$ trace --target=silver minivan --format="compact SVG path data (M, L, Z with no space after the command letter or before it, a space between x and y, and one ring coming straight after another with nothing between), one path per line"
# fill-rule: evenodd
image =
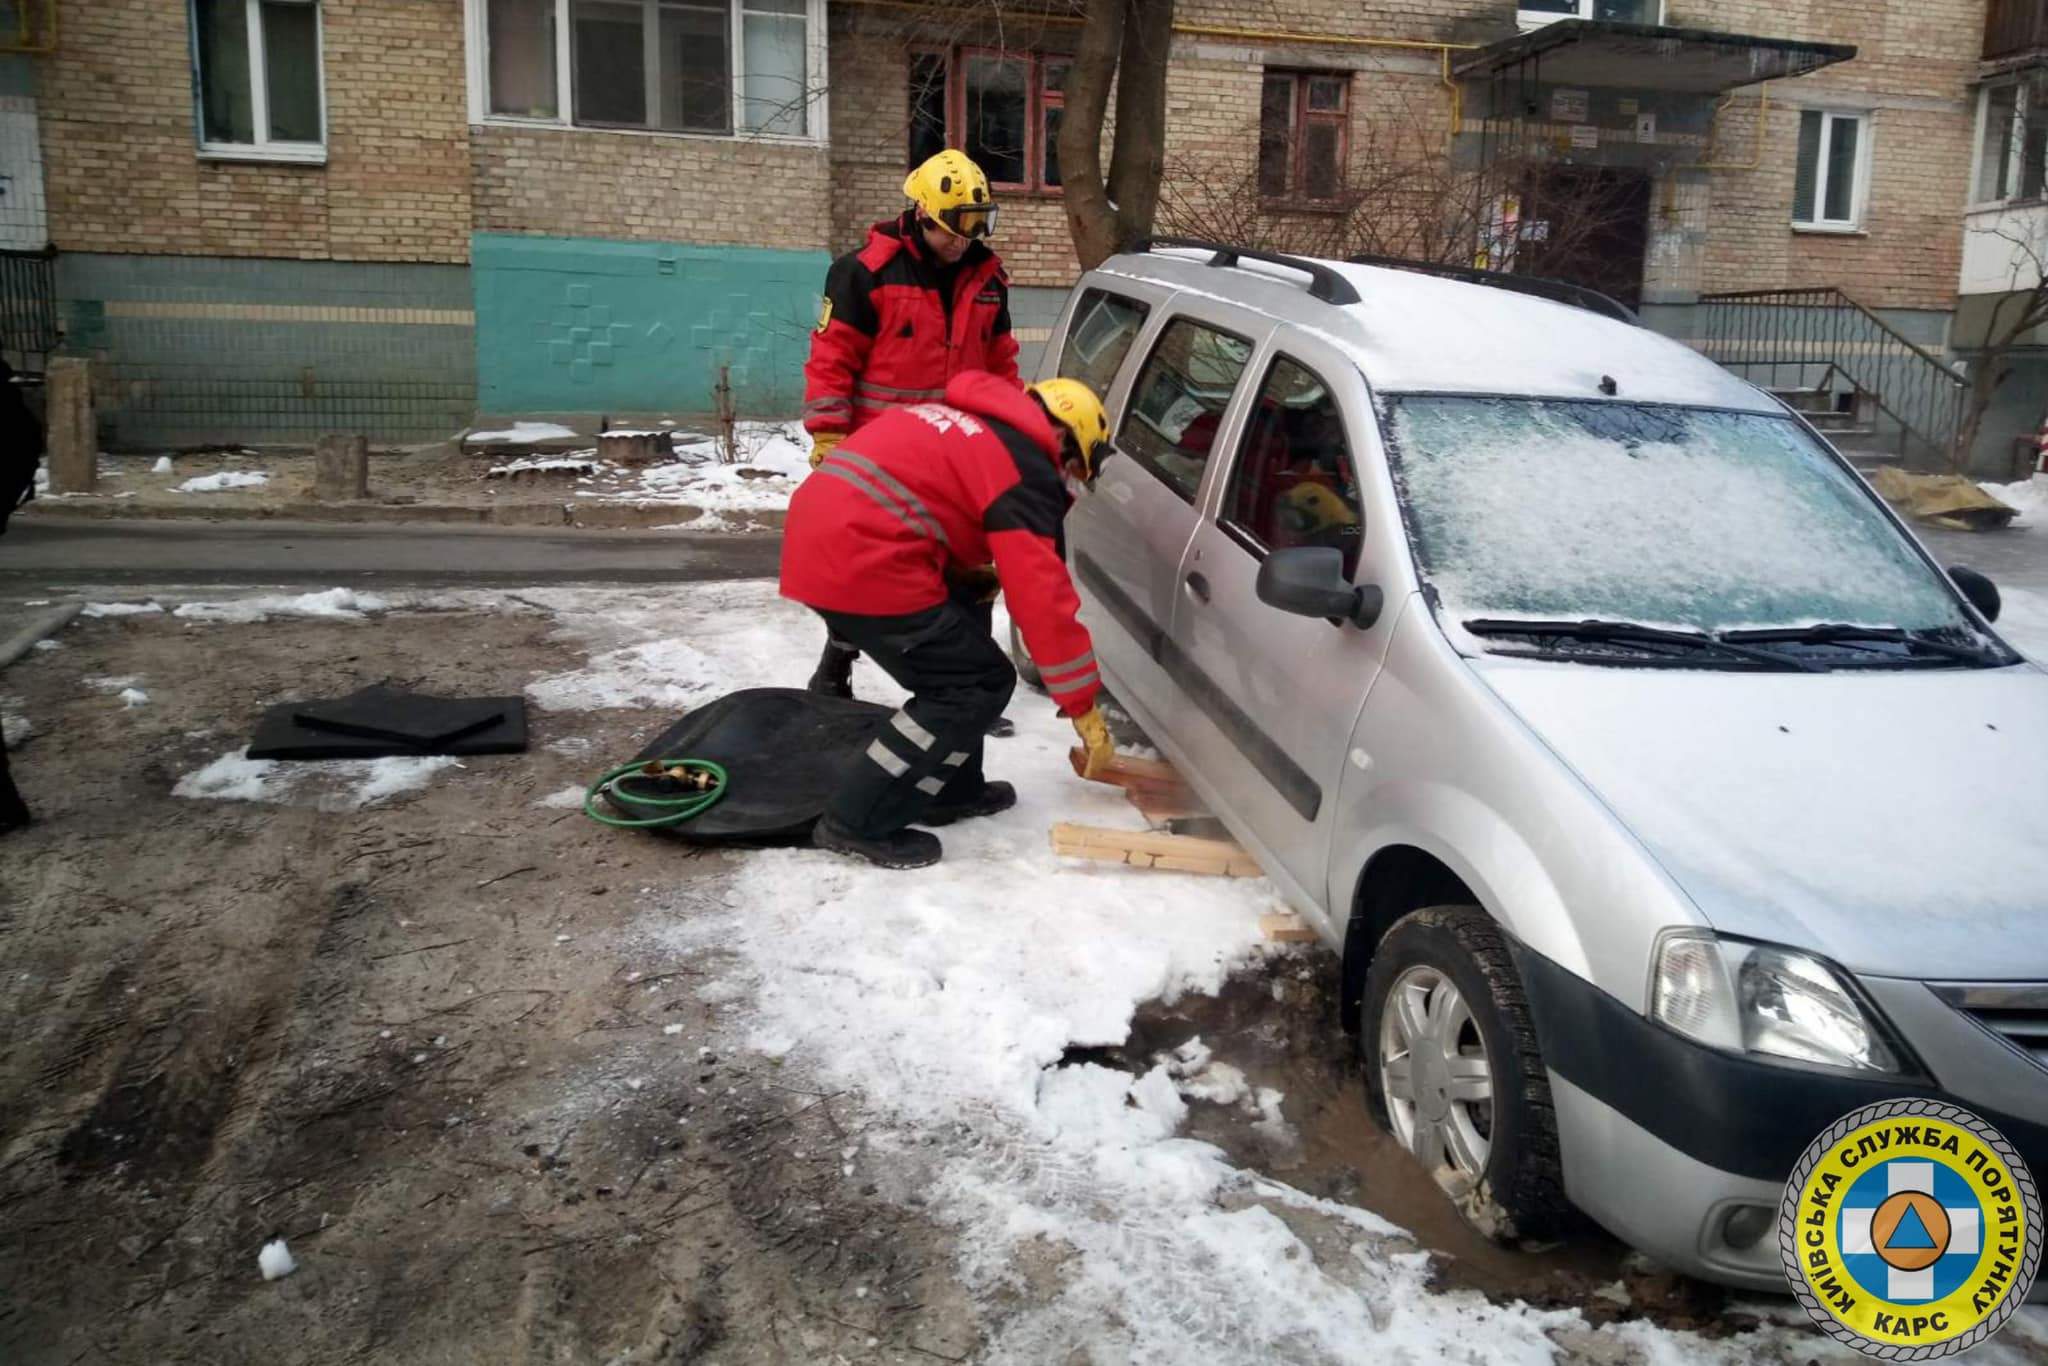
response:
M1575 1207L1667 1265L1730 1284L1783 1290L1775 1226L1784 1183L1805 1145L1849 1111L1882 1097L1945 1097L1985 1116L2048 1174L2048 679L1993 632L1998 592L1978 574L1942 568L1802 417L1598 296L1549 282L1282 257L1209 245L1154 244L1090 271L1071 293L1042 369L1090 381L1108 400L1115 445L1067 521L1068 555L1110 688L1342 959L1344 1026L1357 1032L1373 1110L1478 1226L1538 1237Z

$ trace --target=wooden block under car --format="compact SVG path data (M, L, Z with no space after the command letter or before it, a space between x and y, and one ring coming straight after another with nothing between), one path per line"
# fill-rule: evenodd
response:
M1270 942L1293 943L1309 943L1318 941L1317 932L1296 914L1289 912L1262 915L1259 920L1259 927L1263 937Z
M1121 831L1061 822L1051 828L1052 849L1061 855L1139 867L1217 876L1258 877L1262 871L1251 855L1235 842L1151 832Z

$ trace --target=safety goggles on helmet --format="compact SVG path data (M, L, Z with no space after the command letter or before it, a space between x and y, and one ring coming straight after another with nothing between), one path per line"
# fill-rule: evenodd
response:
M982 240L993 236L998 212L993 204L951 206L928 216L954 235L972 240Z

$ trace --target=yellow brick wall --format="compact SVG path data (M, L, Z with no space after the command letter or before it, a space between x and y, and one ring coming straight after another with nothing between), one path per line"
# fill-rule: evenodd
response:
M325 0L322 6L329 158L325 167L202 161L196 151L187 9L183 0L93 0L63 5L60 51L38 60L50 234L66 250L351 260L460 262L467 259L470 213L461 0Z
M482 231L816 250L830 233L830 168L823 148L712 138L482 125L469 130L476 229Z

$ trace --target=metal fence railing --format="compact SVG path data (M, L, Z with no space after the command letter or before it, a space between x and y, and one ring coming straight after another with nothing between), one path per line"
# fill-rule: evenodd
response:
M1967 404L1968 384L1962 376L1841 291L1831 287L1703 294L1693 345L1704 354L1743 377L1768 388L1810 390L1839 376L1861 400L1888 419L1886 435L1896 437L1901 458L1910 461L1916 452L1944 462L1951 458Z
M54 252L47 249L39 252L0 251L0 346L19 369L32 374L43 371L49 354L57 348L59 334L54 282Z

